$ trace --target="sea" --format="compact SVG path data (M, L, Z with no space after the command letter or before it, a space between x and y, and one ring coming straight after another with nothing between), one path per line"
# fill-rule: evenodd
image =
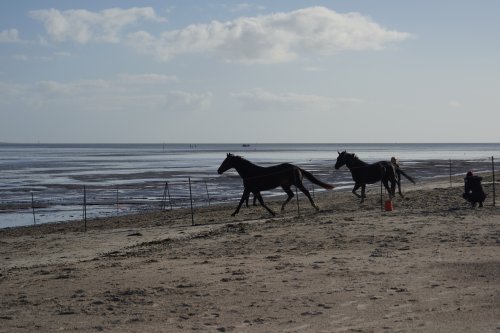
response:
M0 143L0 228L6 228L126 214L157 209L168 210L192 206L197 207L229 202L237 203L243 190L241 179L233 169L219 176L216 171L229 152L242 156L256 164L266 166L287 162L295 164L309 171L322 180L335 185L337 191L348 190L353 184L350 174L346 168L335 170L334 165L339 152L345 150L354 153L367 163L397 157L403 169L419 181L428 181L434 178L465 174L469 169L478 172L489 172L496 158L500 158L500 143L475 143L471 144L447 143L408 143L380 144L375 143L287 144L240 143L236 144L50 144L20 144ZM284 195L281 190L263 193L264 197ZM322 191L309 183L305 181L311 191Z

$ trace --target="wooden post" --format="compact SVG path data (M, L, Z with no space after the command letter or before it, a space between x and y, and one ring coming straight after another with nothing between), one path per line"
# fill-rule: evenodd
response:
M494 157L492 155L492 174L493 192L493 206L496 206L496 193L495 176L495 172Z
M119 212L119 189L117 184L116 191L116 209L118 215Z
M162 198L161 210L164 211L166 206L166 198L167 194L166 194L168 186L168 182L165 182L164 190Z
M172 207L172 202L169 189L168 182L166 182L167 192L168 198L169 200L170 210L174 209Z
M36 224L35 210L34 201L34 196L33 192L31 192L32 206L33 220L35 226Z
M381 177L380 184L380 197L381 209L382 213L384 211L384 207L383 192L383 186L382 179Z
M84 184L83 188L84 192L83 211L84 226L84 230L86 233L87 229L87 219L86 204L87 206L86 197L86 187Z
M190 202L191 212L192 226L195 226L194 219L193 202L192 197L191 180L189 176L188 178L189 186Z
M450 187L452 187L452 162L450 158L449 163L449 173Z
M300 218L300 207L299 200L298 189L297 185L295 186L296 190L296 195L297 209L298 215ZM296 174L294 171L294 179L296 185L297 183Z
M380 189L380 199L381 209L382 213L384 211L384 207L383 192L383 182L382 180L384 172L385 171L381 170Z
M210 208L210 196L209 194L207 182L205 180L206 191L207 193L208 205Z

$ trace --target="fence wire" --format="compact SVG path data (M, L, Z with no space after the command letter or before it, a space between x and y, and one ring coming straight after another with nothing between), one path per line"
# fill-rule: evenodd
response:
M178 179L162 182L150 182L140 185L119 185L113 186L96 184L74 185L66 185L66 190L63 197L55 195L45 198L43 192L33 191L28 192L25 200L12 201L6 200L0 203L0 228L10 227L1 222L5 216L20 214L30 215L33 224L71 220L86 220L98 217L120 216L133 213L158 211L167 212L183 209L190 211L192 224L196 224L196 214L203 214L213 205L227 205L229 214L235 208L243 191L241 179L233 174L226 177L201 179L192 178ZM496 192L495 157L490 157L478 160L441 160L406 163L402 162L401 167L406 173L416 178L417 182L449 179L449 187L463 186L463 178L468 170L484 176L483 183L492 185L492 204L496 206ZM337 189L349 191L353 184L347 167L327 173L314 173L324 181L336 185ZM270 197L285 196L284 192L279 188L265 193L266 202ZM311 183L307 182L306 186L314 198L317 189ZM308 209L306 205L297 202L297 209L299 216L301 210ZM295 192L303 200L305 196ZM375 184L371 189L381 185Z

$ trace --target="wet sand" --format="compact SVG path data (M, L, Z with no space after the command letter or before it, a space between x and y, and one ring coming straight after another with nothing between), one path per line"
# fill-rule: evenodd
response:
M243 208L235 219L230 216L236 204L196 208L194 227L188 209L123 216L89 221L84 233L82 221L0 230L0 332L62 331L95 332L178 332L190 331L211 332L500 332L500 208L492 206L491 194L482 209L471 209L461 198L462 187L458 178L453 188L445 181L405 186L406 198L395 198L393 212L381 211L378 187L371 187L364 205L349 192L335 191L316 193L316 201L321 210L316 213L301 195L299 216L295 200L283 212L272 218L262 207ZM491 179L485 177L485 191L491 193ZM272 201L270 206L278 212L280 202Z

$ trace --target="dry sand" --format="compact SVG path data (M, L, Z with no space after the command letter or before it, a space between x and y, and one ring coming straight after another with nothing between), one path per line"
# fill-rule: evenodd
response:
M211 332L500 332L500 208L492 206L491 194L483 209L471 209L461 198L462 187L435 183L408 187L406 199L395 198L393 212L382 212L376 186L368 193L369 197L362 206L349 192L325 192L315 198L322 211L316 213L302 197L300 217L294 201L285 211L272 219L262 207L243 208L236 218L229 217L237 204L198 209L195 216L196 226L192 226L189 211L158 212L90 221L85 234L79 222L0 230L0 332L53 332L57 331L94 332L176 332L190 331ZM277 210L280 203L274 202L270 205Z

